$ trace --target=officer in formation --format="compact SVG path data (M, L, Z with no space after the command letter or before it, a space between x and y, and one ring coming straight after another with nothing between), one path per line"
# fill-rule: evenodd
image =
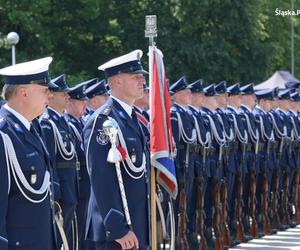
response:
M87 106L85 115L82 119L86 122L87 120L94 112L96 110L107 102L109 96L108 91L106 87L106 80L104 80L98 81L98 78L96 78L91 80L87 83L87 87L85 92L88 99L87 102Z
M204 195L206 191L207 176L207 171L205 163L205 160L208 154L208 149L210 145L211 140L207 125L203 117L200 112L200 107L203 106L204 97L203 92L203 84L202 80L198 80L190 84L191 96L191 102L188 107L190 113L193 117L195 126L196 135L196 139L192 149L193 155L193 159L192 166L194 173L194 177L192 180L191 196L189 208L187 212L188 216L188 225L187 227L189 232L188 236L192 246L197 247L198 236L197 232L199 232L200 238L200 245L205 244L204 219Z
M97 242L97 249L146 249L149 245L149 181L149 152L147 141L134 109L134 102L143 96L145 80L144 75L148 73L143 70L140 60L143 51L136 50L130 53L112 60L100 66L99 69L104 71L110 88L110 97L106 104L94 112L88 119L84 129L84 144L86 153L87 165L90 176L92 191L88 208L87 227L88 237Z
M53 168L46 148L31 122L43 113L46 107L48 100L48 87L52 86L48 73L48 69L52 59L51 57L41 59L19 64L1 69L0 74L4 76L3 97L7 103L2 106L0 113L0 132L1 136L0 145L0 152L2 161L1 165L0 186L0 249L6 250L23 249L43 249L52 250L56 249L56 237L54 224L53 193Z
M77 159L80 165L76 167L78 167L78 178L79 192L78 203L76 209L75 217L77 222L78 242L79 249L86 249L89 243L84 241L85 237L85 221L87 214L87 207L90 195L90 187L89 176L87 172L86 164L85 155L82 142L83 142L83 136L82 132L84 124L81 118L83 116L87 106L86 102L88 98L86 96L85 90L86 86L85 83L81 83L72 88L70 88L68 92L69 98L67 102L66 109L64 116L68 123L73 133L72 137L74 138L74 144L77 156Z
M51 81L57 86L49 89L52 93L52 95L49 99L48 106L41 118L41 125L43 132L44 140L50 155L55 173L54 181L57 186L54 196L57 205L62 211L63 223L63 227L66 237L69 246L73 246L73 232L74 225L72 226L74 222L76 207L78 203L78 168L78 159L74 143L75 138L74 137L70 126L65 118L64 113L66 109L67 103L69 97L68 93L69 89L65 80L65 75L60 75ZM59 244L64 243L64 238L63 236ZM58 230L60 230L60 225L58 225Z
M174 203L174 209L175 215L179 213L179 216L175 216L175 225L178 225L177 232L178 237L177 238L179 249L185 249L188 245L188 239L184 233L187 222L186 215L188 214L189 204L193 204L189 200L187 194L191 192L193 183L192 182L194 178L194 166L192 166L193 158L193 153L192 148L196 138L196 132L194 126L194 121L192 116L189 111L188 106L191 102L191 91L184 77L182 77L169 88L173 99L173 104L171 110L172 131L177 150L175 161L176 171L176 175L178 178L179 195Z

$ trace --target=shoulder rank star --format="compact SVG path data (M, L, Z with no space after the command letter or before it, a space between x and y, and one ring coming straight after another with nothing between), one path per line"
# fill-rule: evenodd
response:
M108 144L109 140L109 138L101 128L99 131L98 129L98 133L96 137L97 142L101 145L105 145Z

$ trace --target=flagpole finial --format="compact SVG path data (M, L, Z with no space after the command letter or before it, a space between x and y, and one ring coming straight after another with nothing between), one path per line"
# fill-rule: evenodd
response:
M157 37L157 19L156 15L146 15L145 18L145 37L148 37L150 45L155 45L154 38L155 37Z

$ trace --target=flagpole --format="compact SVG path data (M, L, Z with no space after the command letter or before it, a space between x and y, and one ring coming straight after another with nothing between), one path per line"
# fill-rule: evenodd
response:
M149 37L149 52L148 57L149 55L149 82L150 96L150 100L152 99L153 76L153 51L155 46L154 37L158 37L157 36L156 15L147 15L145 18L145 37ZM156 180L155 171L153 166L151 166L151 248L152 250L156 250L157 248L157 234L156 229L157 225L156 220ZM151 100L150 102L150 116L152 112L152 107ZM151 116L150 119L151 121Z

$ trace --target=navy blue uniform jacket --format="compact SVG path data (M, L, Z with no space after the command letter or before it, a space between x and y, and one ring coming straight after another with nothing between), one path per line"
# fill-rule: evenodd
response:
M108 136L103 132L102 127L103 122L107 120L109 116L116 120L123 134L126 143L129 156L135 155L136 159L134 165L138 167L142 164L142 152L148 153L146 146L146 141L141 128L132 120L118 102L111 97L107 103L95 112L90 118L84 128L84 143L87 156L87 162L92 188L92 192L89 204L87 220L87 237L97 242L104 243L116 240L126 235L129 230L126 220L121 199L115 165L107 161L108 152L111 146ZM122 162L120 165L130 214L132 223L133 230L137 237L141 248L145 248L149 243L148 239L149 227L148 219L149 199L147 178L145 174L140 178L136 179L132 178L125 170ZM130 174L137 176L129 168Z
M7 165L4 150L4 146L2 138L0 136L0 156L1 160L0 169L0 250L15 250L19 249L26 250L50 250L54 249L54 231L52 211L51 207L50 192L47 196L41 203L34 203L26 199L21 192L16 183L11 171L10 172L10 189L8 193L9 183ZM47 153L44 148L41 140L27 129L15 116L3 107L0 109L0 129L9 136L13 144L15 152L23 174L30 186L37 190L41 187L46 171L49 170L49 159ZM25 189L22 183L20 185L21 189L30 199L40 200L46 194L34 194Z

